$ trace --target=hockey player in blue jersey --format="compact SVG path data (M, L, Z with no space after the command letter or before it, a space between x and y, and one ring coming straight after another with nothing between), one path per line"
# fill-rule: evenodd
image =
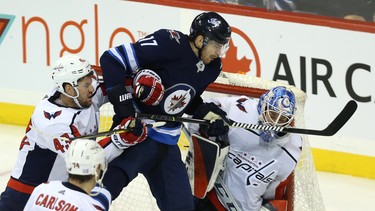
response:
M100 59L104 79L110 101L113 105L116 114L113 118L113 127L124 124L121 120L136 113L162 114L180 116L185 113L197 118L211 120L211 124L208 130L211 135L219 135L227 132L228 128L221 119L226 115L215 104L204 104L201 95L210 83L214 82L222 68L221 57L224 56L229 47L229 42L231 35L231 27L220 15L214 12L205 12L200 14L193 20L189 35L174 30L164 29L159 30L134 43L126 43L112 48L104 52ZM169 122L163 126L155 128L148 128L148 135L145 141L130 147L121 143L122 139L118 140L118 147L125 150L121 155L109 164L108 171L103 181L105 186L109 189L114 199L118 196L123 188L141 172L148 181L152 193L155 198L160 209L164 211L194 210L194 206L192 194L184 163L181 159L181 154L177 144L180 134L181 123ZM143 120L148 123L152 120Z

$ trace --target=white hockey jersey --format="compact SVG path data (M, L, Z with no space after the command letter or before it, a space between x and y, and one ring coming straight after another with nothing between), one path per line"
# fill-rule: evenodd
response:
M16 163L11 174L11 178L8 183L8 186L18 191L31 194L34 187L44 182L55 180L67 181L68 175L65 165L64 157L70 143L68 139L59 139L59 137L73 137L90 134L97 133L99 125L99 110L100 106L107 102L107 97L103 95L102 91L99 87L92 99L93 104L88 108L81 109L65 107L54 103L59 94L56 90L52 90L51 95L45 97L42 101L38 103L31 117L29 124L26 129L25 135L21 142Z
M260 137L244 129L235 127L229 129L228 137L230 145L229 152L226 159L226 165L223 177L224 182L239 206L241 210L251 211L260 209L263 199L274 199L276 187L289 176L296 166L298 160L302 149L302 137L298 134L287 134L281 138L279 138L270 143L261 140ZM257 109L258 101L244 96L239 97L231 97L212 99L212 101L221 106L229 118L235 121L253 124L258 124L258 114Z
M81 189L67 182L55 181L50 182L41 184L35 188L26 205L23 211L35 211L58 210L91 211L102 210L99 203Z

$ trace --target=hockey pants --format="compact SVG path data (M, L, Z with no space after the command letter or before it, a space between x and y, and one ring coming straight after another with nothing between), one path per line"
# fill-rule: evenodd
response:
M181 154L178 145L168 145L155 141L148 137L144 142L128 148L118 157L108 164L109 166L104 178L103 182L107 189L111 192L113 200L118 197L124 187L128 185L139 173L143 174L147 180L153 195L156 199L159 208L163 211L181 211L194 210L194 203L190 185L185 166L181 158Z

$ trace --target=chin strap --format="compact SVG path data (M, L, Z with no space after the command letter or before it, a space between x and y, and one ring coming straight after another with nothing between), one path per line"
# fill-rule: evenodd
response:
M80 104L77 98L73 98L73 99L75 103L79 108L83 108Z
M75 86L74 88L76 92L77 94L78 92L77 96L73 96L68 94L64 91L65 92L61 92L62 94L68 97L73 99L74 103L79 107L77 108L83 108L83 106L79 103L78 99L79 95L79 92L77 88Z
M204 47L200 48L196 45L195 41L193 42L196 49L197 47L198 50L198 57L201 61L202 60L201 57L202 53L202 49L206 46L204 42L203 45L203 46Z

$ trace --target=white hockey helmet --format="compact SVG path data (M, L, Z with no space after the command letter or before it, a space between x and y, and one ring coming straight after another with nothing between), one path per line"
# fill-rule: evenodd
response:
M103 148L99 145L96 141L87 139L78 139L73 141L70 145L65 158L67 171L71 174L76 175L94 175L97 183L101 184L103 176L107 169L107 164ZM102 171L102 173L98 174L97 170L98 166Z
M91 67L88 61L79 56L75 55L65 55L56 61L52 68L52 79L55 81L58 91L69 97L74 98L78 98L79 94L77 87L78 85L78 80L85 77L96 73ZM75 96L68 95L64 90L63 83L68 83L72 85L78 94Z

